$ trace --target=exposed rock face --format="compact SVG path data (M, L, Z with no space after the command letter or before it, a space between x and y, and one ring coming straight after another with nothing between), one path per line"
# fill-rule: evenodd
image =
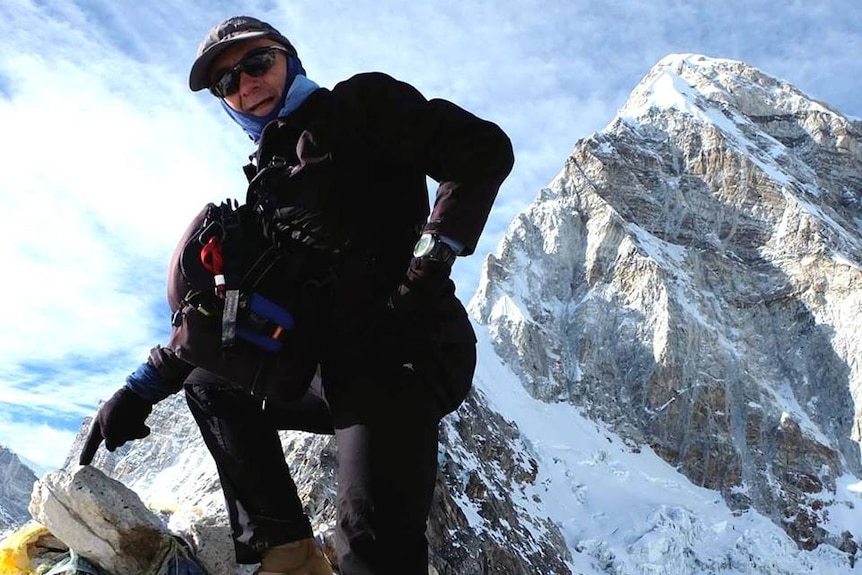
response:
M0 534L18 527L31 518L27 509L34 483L37 479L33 471L23 464L17 455L0 444Z
M441 474L435 494L435 507L429 526L429 541L435 557L432 562L441 575L492 573L533 573L566 574L571 572L565 562L571 558L558 526L545 516L541 501L534 491L537 486L538 462L530 456L530 450L515 423L507 420L487 408L482 393L475 391L452 417L446 419L443 427L441 455Z
M607 129L578 143L560 175L511 226L496 254L488 259L482 285L471 303L471 313L493 331L498 352L523 379L534 397L547 401L568 401L609 424L631 442L647 444L697 484L719 491L735 509L755 508L785 528L803 549L826 541L840 546L841 535L826 532L830 503L839 475L862 474L859 440L862 421L862 232L862 125L743 63L695 56L671 56L651 70Z

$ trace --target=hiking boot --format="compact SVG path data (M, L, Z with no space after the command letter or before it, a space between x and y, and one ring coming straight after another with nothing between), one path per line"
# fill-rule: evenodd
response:
M308 538L301 540L276 546L264 552L260 567L254 575L333 575L332 567L315 539Z

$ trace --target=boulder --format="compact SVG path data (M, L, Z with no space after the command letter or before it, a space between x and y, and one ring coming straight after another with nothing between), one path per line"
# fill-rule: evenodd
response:
M176 548L176 540L142 502L135 492L91 466L81 466L76 469L51 472L35 483L29 507L30 513L54 535L82 556L115 575L145 575L158 573L165 557Z

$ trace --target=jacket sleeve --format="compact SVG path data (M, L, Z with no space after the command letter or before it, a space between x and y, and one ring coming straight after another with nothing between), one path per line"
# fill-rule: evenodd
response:
M151 350L147 361L140 365L137 370L128 376L125 385L138 395L151 403L156 403L177 392L181 389L184 381L189 374L193 370L193 366L180 359L169 349L157 345Z
M494 123L479 118L451 102L441 99L428 100L413 87L381 73L370 73L351 78L347 83L357 83L355 116L363 118L372 144L379 149L384 149L398 162L414 165L438 183L435 201L425 230L450 238L463 245L462 256L473 253L501 184L511 171L514 161L512 145L507 135Z

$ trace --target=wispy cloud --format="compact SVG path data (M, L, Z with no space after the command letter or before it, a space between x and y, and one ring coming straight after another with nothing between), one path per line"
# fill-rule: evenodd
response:
M328 88L358 71L381 70L414 84L429 97L445 97L505 127L516 149L516 167L503 187L476 256L459 261L454 274L464 300L474 292L484 254L492 251L509 223L560 170L576 140L604 127L648 68L670 52L693 52L744 60L853 116L862 116L858 78L862 77L862 29L862 4L835 0L816 3L791 1L769 8L741 0L711 4L667 0L606 3L516 1L490 2L378 0L374 2L252 1L142 3L130 0L3 0L0 4L0 145L2 149L0 232L4 271L0 292L4 320L0 329L0 442L44 465L59 465L79 419L104 399L168 332L163 280L168 255L187 222L205 202L244 196L245 184L240 168L251 148L247 138L228 121L212 98L187 91L187 70L201 36L216 21L241 12L258 16L276 25L295 42L310 77Z

